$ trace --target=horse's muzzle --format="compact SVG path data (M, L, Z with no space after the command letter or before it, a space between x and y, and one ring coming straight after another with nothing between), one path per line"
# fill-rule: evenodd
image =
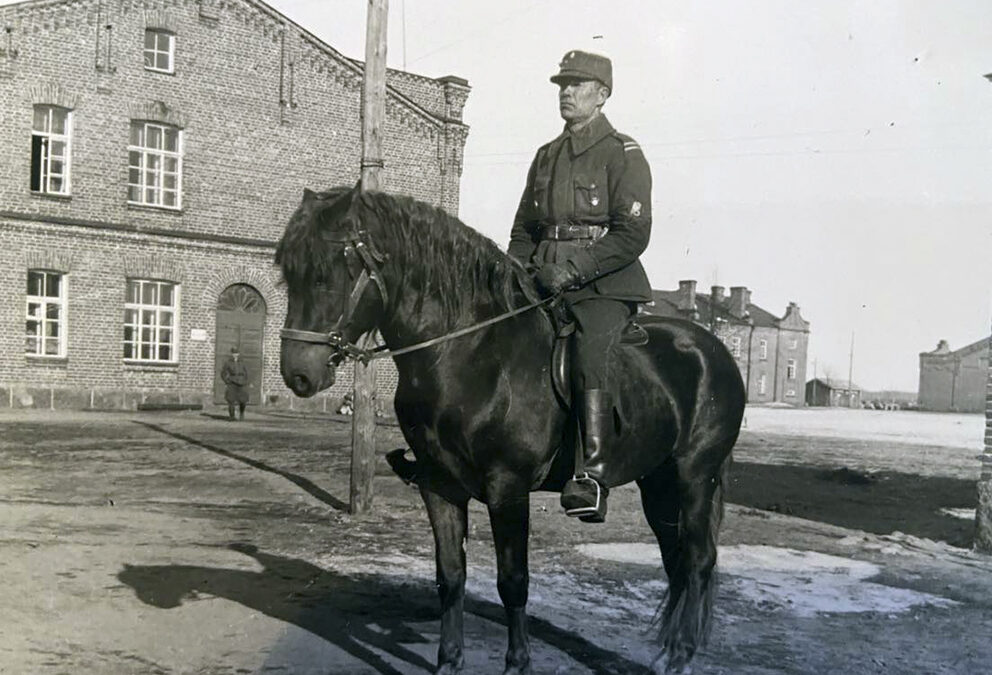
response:
M336 380L336 369L332 366L328 365L322 372L319 381L301 372L292 373L284 375L284 381L287 387L289 387L296 396L303 398L311 397L319 392L332 386Z

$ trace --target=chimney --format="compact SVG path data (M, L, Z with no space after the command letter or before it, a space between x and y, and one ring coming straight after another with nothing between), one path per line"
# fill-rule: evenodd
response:
M731 287L730 301L728 310L731 315L739 319L745 318L749 315L748 308L750 297L750 292L746 287L740 286Z
M687 312L695 312L697 308L696 305L696 280L680 280L679 285L677 304L678 311Z
M711 287L711 300L713 304L722 304L724 300L724 287L716 285Z

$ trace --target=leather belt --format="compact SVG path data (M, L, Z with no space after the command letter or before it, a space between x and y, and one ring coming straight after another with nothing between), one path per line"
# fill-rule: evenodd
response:
M544 240L554 240L597 239L603 236L607 231L607 227L596 225L559 224L543 226L541 232L541 238Z

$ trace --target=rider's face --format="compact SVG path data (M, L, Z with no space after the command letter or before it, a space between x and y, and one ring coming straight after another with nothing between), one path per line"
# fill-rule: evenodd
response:
M561 116L569 125L583 122L591 118L605 102L608 95L606 87L597 81L574 79L569 78L559 81L559 107Z

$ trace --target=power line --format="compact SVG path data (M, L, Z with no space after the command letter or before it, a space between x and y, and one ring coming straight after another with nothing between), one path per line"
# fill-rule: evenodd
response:
M492 29L509 21L515 18L532 12L539 8L540 3L534 1L531 6L525 9L510 13L496 21L488 24L473 31L463 33L461 38L442 45L434 49L411 60L409 63L412 64L466 41L472 37L483 32L492 32Z

